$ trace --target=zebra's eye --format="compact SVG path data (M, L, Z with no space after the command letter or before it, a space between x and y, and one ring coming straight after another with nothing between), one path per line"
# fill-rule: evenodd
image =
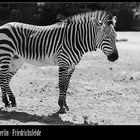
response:
M99 23L102 27L103 24L99 19Z

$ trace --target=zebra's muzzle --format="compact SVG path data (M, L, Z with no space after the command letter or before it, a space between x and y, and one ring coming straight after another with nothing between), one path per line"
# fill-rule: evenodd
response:
M112 54L107 56L108 60L112 62L116 61L119 57L118 55L118 51L114 51Z

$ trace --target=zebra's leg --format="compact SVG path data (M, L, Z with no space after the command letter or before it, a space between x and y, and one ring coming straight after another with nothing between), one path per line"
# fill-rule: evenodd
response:
M9 83L11 79L15 74L19 68L24 63L16 56L14 56L12 60L8 59L11 60L6 62L8 63L2 62L1 61L2 67L1 65L0 77L0 81L2 92L2 100L5 104L6 107L10 106L10 101L13 108L14 107L16 106L16 101L15 97L12 92L10 88ZM9 102L7 97L7 96L9 97Z
M7 67L7 71L6 69L2 70L4 69L1 69L0 76L1 80L0 78L0 82L2 93L2 100L4 104L5 102L5 107L9 107L10 105L10 104L9 100L12 99L14 101L15 101L15 97L13 96L11 96L11 97L8 101L7 94L7 92L11 92L10 89L8 81L8 64L7 66L5 65Z
M11 60L11 56L9 56L9 53L7 56L7 51L5 55L1 54L6 52L3 52L5 51L0 50L0 57L1 55L0 60L0 83L2 95L2 101L5 105L5 107L9 107L10 105L10 103L7 96L6 86L7 78L8 71Z
M15 96L13 94L9 85L10 79L12 78L11 75L9 80L9 73L7 76L7 82L5 84L6 92L9 98L9 100L11 103L12 107L16 107L17 103L16 102ZM14 74L13 73L13 75L14 75Z
M61 68L60 66L59 71L59 98L58 103L60 107L60 112L66 108L67 112L69 109L68 105L67 107L66 98L66 94L69 84L71 76L74 71L75 68ZM63 111L62 112L63 114Z
M5 80L5 75L3 75L0 71L0 83L2 94L2 101L5 105L5 107L10 107L10 103L7 97L5 84L4 80L5 82L4 78Z
M7 94L9 98L9 99L11 102L12 107L16 107L17 103L16 102L15 97L12 92L9 85L11 79L16 73L21 66L22 66L23 62L18 56L14 56L12 60L11 64L9 68L9 71L7 77L7 81L6 88Z

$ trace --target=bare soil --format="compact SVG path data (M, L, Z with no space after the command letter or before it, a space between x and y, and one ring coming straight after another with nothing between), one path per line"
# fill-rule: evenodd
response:
M16 97L17 103L17 107L13 109L12 108L8 109L3 108L4 105L0 98L0 125L48 125L52 124L65 125L81 124L92 125L140 125L140 32L117 32L118 37L117 38L123 41L117 42L117 46L119 53L119 59L113 63L108 61L105 55L99 50L95 52L85 54L72 76L70 84L67 95L67 104L69 105L70 111L65 114L58 114L59 107L57 103L59 94L58 91L58 66L38 67L28 64L24 64L11 81L10 85L13 92Z

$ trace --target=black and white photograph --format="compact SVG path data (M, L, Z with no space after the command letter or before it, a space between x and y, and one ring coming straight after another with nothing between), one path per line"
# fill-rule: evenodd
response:
M140 2L96 2L91 2L0 2L0 126L47 126L51 125L60 126L97 126L140 125ZM37 129L31 130L12 129L9 131L1 127L0 130L0 136L8 135L17 136L32 135L37 136L41 136L41 130Z

